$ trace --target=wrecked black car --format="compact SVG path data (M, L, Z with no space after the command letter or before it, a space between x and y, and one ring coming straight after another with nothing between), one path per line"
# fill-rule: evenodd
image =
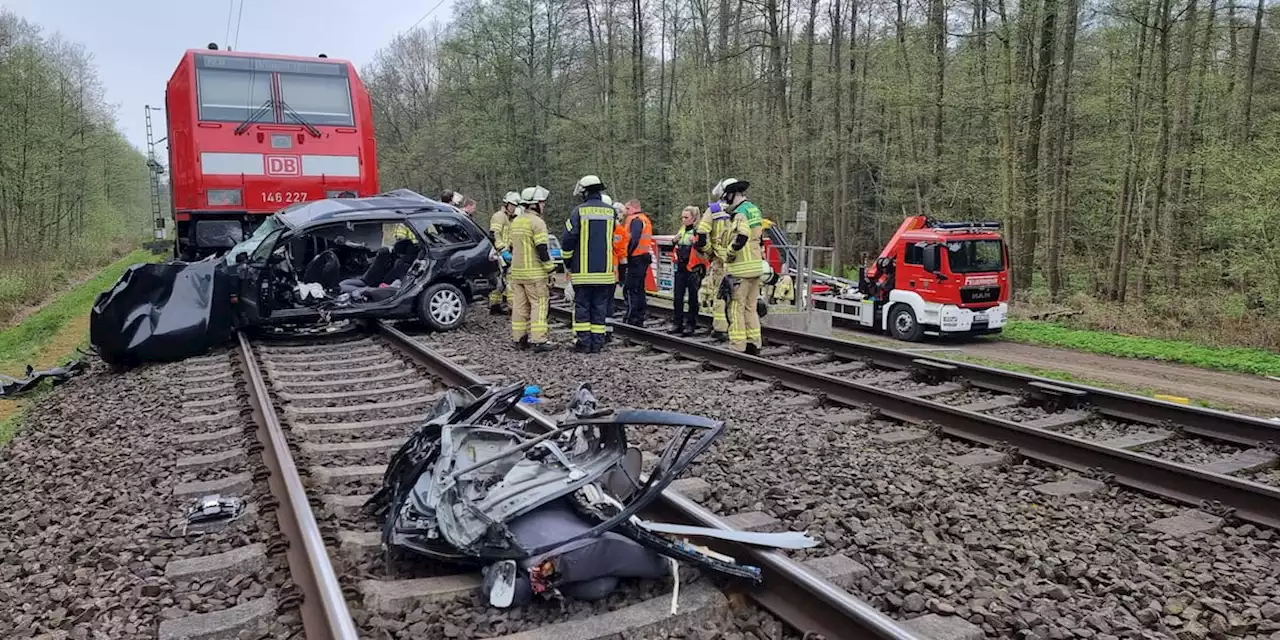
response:
M637 516L724 431L723 422L677 412L600 409L586 384L578 389L564 417L548 432L531 421L509 417L526 387L520 385L449 391L423 425L392 458L380 489L364 507L382 521L382 543L395 556L409 555L445 563L482 568L486 598L497 607L525 604L536 597L568 597L593 601L606 596L625 578L656 578L675 573L677 560L750 582L760 582L760 570L671 534L728 539L748 544L800 548L817 544L801 533L761 534L646 522ZM626 429L630 424L670 428L672 437L652 472L642 475L640 451L627 445Z
M469 301L486 296L498 284L499 260L487 235L471 218L456 209L405 189L373 197L320 200L291 206L265 220L250 237L231 248L226 255L192 263L134 265L113 288L98 297L91 316L90 341L106 361L117 363L179 359L194 355L226 339L232 329L251 327L309 327L356 319L417 319L433 330L446 331L462 325Z

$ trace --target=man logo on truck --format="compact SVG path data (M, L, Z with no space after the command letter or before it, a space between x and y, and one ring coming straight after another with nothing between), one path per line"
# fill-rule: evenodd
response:
M270 176L300 176L301 172L299 158L296 156L268 155L266 158L266 174Z

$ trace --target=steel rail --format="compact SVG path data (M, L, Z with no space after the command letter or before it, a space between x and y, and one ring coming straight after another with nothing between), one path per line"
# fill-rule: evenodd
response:
M727 543L711 545L732 555L746 558L763 569L764 587L746 592L758 603L801 632L820 633L831 640L874 637L889 640L923 640L920 636L837 586L776 551ZM387 323L379 321L376 325L378 333L419 364L431 370L452 385L465 387L484 384L485 380ZM675 491L668 489L663 492L656 509L686 524L726 529L731 528L714 514ZM544 429L555 429L555 421L529 405L518 404L517 409Z
M976 387L1009 394L1027 394L1043 398L1045 386L1070 389L1084 394L1078 399L1097 409L1101 415L1157 426L1173 424L1188 433L1207 438L1249 446L1257 446L1268 442L1280 443L1280 424L1251 416L1180 404L1092 386L1062 381L959 361L928 357L902 350L859 343L837 338L774 327L762 327L762 333L770 346L787 345L827 353L843 358L869 360L874 364L901 370L919 369L923 366L952 368L956 375L964 378ZM651 308L669 316L673 312L667 307L652 305ZM699 323L710 327L710 318L700 314Z
M819 393L829 400L858 408L869 404L893 419L928 428L934 427L951 436L998 448L1012 446L1023 456L1086 474L1099 470L1111 475L1116 483L1171 500L1198 506L1219 504L1231 508L1240 519L1280 529L1280 489L1122 449L1106 447L1093 442L916 397L762 358L621 323L614 325L615 335L626 335L674 353L767 380L775 380L783 387L806 393ZM550 312L565 317L572 315L566 308L553 306Z
M315 640L358 640L358 634L328 554L278 415L270 399L269 391L247 336L242 332L237 332L237 340L259 437L263 445L263 459L270 472L268 482L273 496L277 502L276 514L282 531L289 543L287 553L291 578L302 592L302 603L299 609L306 637Z

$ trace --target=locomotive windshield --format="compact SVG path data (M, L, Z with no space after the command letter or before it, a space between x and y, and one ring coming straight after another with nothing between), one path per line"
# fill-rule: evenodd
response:
M346 67L340 64L285 61L239 57L200 55L197 59L197 74L199 119L205 121L226 121L241 122L247 120L268 103L275 108L254 118L254 122L346 126L353 126L352 98Z

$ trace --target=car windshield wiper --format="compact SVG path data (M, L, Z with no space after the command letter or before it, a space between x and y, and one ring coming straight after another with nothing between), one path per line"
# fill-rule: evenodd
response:
M282 99L278 101L285 113L293 118L298 123L303 125L308 131L312 135L317 138L321 137L320 131L313 125L306 120L295 110L291 107Z
M273 108L273 101L269 99L260 106L244 121L233 131L238 135L242 134L247 130L249 126L255 122Z

